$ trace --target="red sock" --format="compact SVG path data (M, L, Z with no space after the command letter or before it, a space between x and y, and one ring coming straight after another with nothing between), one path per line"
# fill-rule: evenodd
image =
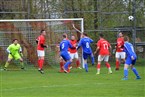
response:
M101 64L98 63L96 67L98 69L100 69L101 65Z
M107 62L105 63L107 68L110 68L110 64Z
M64 62L61 61L60 64L60 70L63 70Z
M40 67L40 59L38 59L38 67Z
M80 61L78 59L76 62L77 67L81 66L80 65Z
M43 68L44 60L45 59L40 59L40 60L39 64L40 62L39 67L41 70Z
M119 61L116 61L116 68L119 68Z

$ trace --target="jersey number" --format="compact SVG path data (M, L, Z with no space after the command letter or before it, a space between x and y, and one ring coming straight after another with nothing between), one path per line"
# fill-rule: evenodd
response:
M104 49L108 49L108 44L106 43L104 44L103 45Z
M90 47L88 42L86 42L86 48L89 48Z
M63 50L64 48L64 42L61 47Z

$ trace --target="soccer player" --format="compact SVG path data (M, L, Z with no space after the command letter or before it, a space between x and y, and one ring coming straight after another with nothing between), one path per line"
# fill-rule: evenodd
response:
M108 62L110 53L109 50L111 50L111 46L109 42L103 38L104 36L105 35L101 34L99 36L100 39L97 43L97 47L95 52L93 53L95 54L99 51L98 59L98 63L96 67L97 69L97 73L95 74L100 74L101 61L102 62L104 59L105 63L106 67L107 67L109 72L107 73L112 74L112 71L109 63Z
M65 34L63 34L63 39L60 43L60 55L65 61L66 62L63 67L65 73L70 73L68 72L69 68L68 68L72 61L70 56L68 52L68 48L73 48L73 47L70 42L67 38L67 35Z
M75 48L69 48L69 50L70 56L72 60L75 59L76 59L76 64L77 66L76 67L80 69L83 69L80 67L80 63L77 50L76 47L77 45L77 40L76 40L74 35L72 35L71 38L70 42Z
M49 46L45 45L45 41L46 31L45 30L41 30L40 34L41 35L37 37L36 41L37 45L37 49L38 61L38 68L39 66L38 70L42 75L44 73L43 69L44 59L45 55L44 48L47 48Z
M22 57L23 56L22 51L22 49L19 43L18 44L18 39L14 39L12 44L8 46L7 51L9 54L8 55L8 59L4 67L4 70L7 70L7 66L8 67L10 62L11 62L12 59L19 60L20 60L21 64L21 69L24 69L24 65Z
M118 36L119 36L117 40L117 43L115 47L116 47L116 55L115 53L116 61L116 70L119 70L120 62L119 61L120 57L122 61L125 62L125 52L123 51L124 47L124 41L123 34L120 32Z
M59 65L60 63L60 68L59 72L62 73L64 72L64 69L63 69L65 62L65 61L60 55L60 61ZM66 36L66 40L70 40L68 38L68 35L65 33L63 34ZM60 46L59 45L57 46L59 49L60 52ZM68 69L68 72L70 72L70 69Z
M125 43L124 46L124 51L126 52L126 56L127 56L125 61L124 68L124 78L121 80L128 80L128 67L130 66L132 70L136 76L136 79L141 79L141 77L140 77L138 72L134 66L136 62L137 56L135 52L132 44L130 43L129 42L129 38L130 37L126 36L124 38Z
M88 37L87 38L87 34L85 33L84 33L80 36L82 37L78 44L77 50L78 49L81 47L82 47L83 51L83 55L84 63L85 71L88 72L88 67L87 60L88 56L92 56L91 57L93 56L92 50L90 44L94 41Z

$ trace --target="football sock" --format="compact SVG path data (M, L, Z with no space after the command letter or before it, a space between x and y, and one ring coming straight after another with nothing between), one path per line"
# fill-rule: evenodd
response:
M80 65L80 61L78 59L76 62L77 67L81 66Z
M7 68L9 66L9 62L6 62L5 66L3 67Z
M41 69L43 68L44 60L45 59L40 59L39 66L40 70Z
M39 58L37 62L38 66L39 67L40 67L40 60ZM39 69L40 69L41 68L39 68Z
M69 61L65 63L64 68L66 70L68 70L68 66L72 63Z
M21 62L21 68L24 68L24 62Z
M97 64L96 68L97 70L100 69L101 65L102 64Z
M138 72L135 67L133 67L132 70L136 76L136 77L140 77L139 76Z
M88 71L88 66L89 65L85 64L85 69L87 73Z
M119 61L116 61L116 68L119 68Z
M107 68L110 69L111 68L109 63L107 62L105 63Z
M127 78L128 76L128 69L125 68L124 71L124 77Z
M95 59L94 61L94 56L91 56L92 65L93 63L94 65Z
M64 62L60 62L60 70L64 70L63 69Z

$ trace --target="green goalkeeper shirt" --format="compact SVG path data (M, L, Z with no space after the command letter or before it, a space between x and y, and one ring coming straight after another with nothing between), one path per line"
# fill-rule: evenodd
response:
M12 44L8 46L7 51L7 52L12 54L13 55L14 55L20 52L21 51L22 51L20 44Z

